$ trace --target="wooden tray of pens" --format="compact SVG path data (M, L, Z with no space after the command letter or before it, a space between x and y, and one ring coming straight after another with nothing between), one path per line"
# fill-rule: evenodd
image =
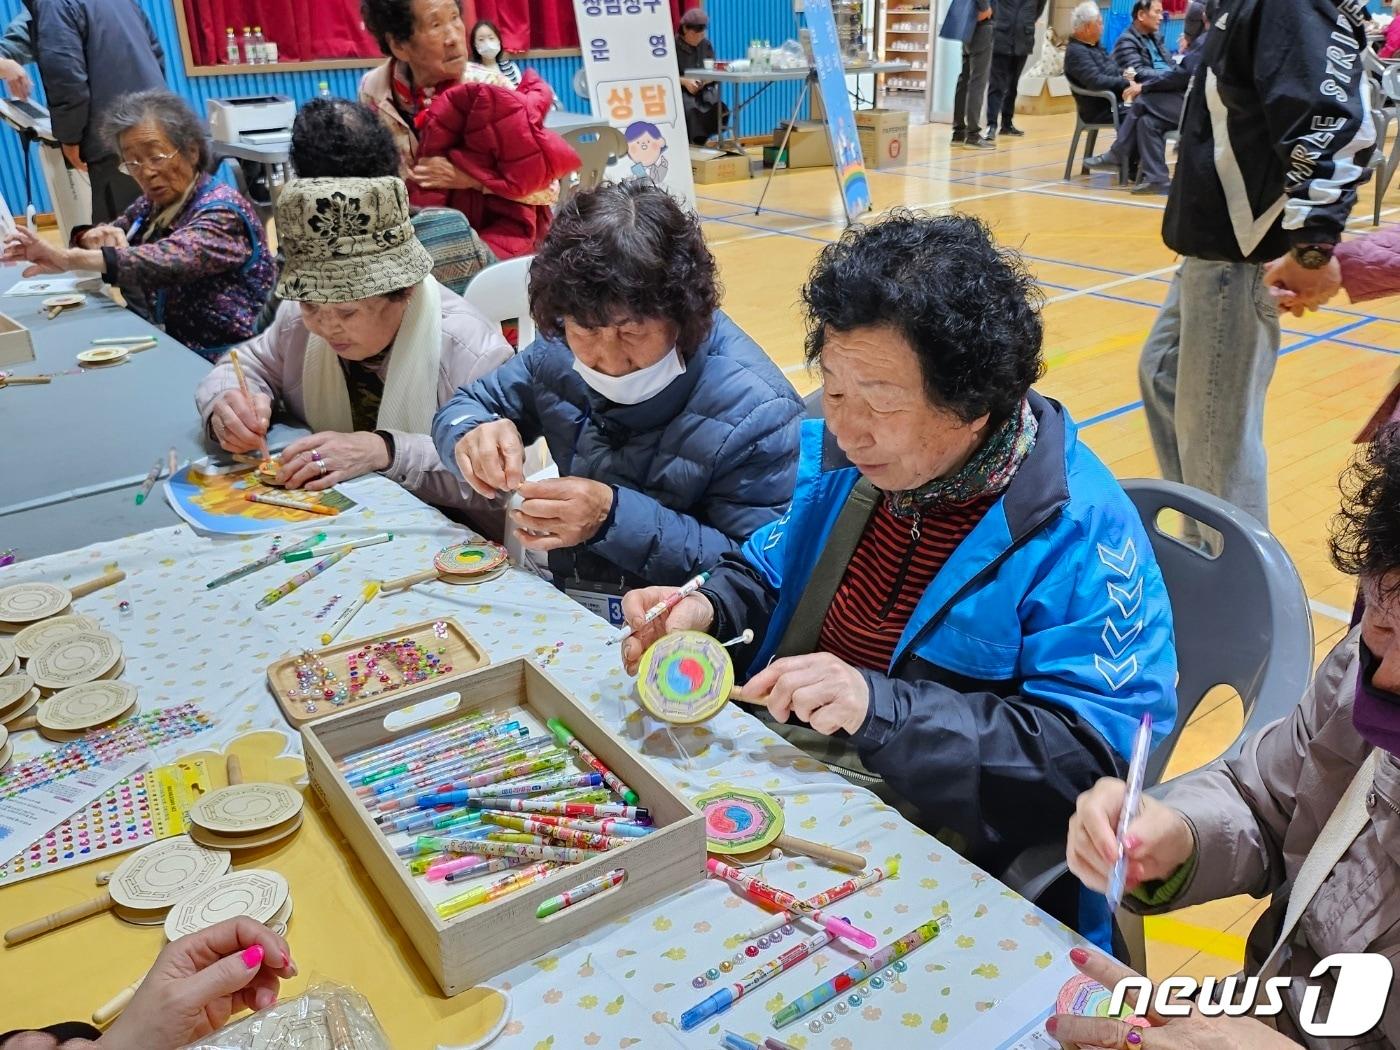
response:
M598 721L549 673L522 657L402 694L394 694L301 727L310 780L356 855L446 995L452 996L514 966L540 956L703 879L707 848L703 817L690 802ZM619 805L596 805L647 826L629 829L645 832L598 852L577 849L579 856L502 895L454 912L442 894L453 889L417 873L405 858L425 832L392 833L376 814L386 782L366 773L366 761L410 762L438 762L477 725L489 725L492 733L548 734L551 718L568 728L571 772L587 780L593 771L608 770L608 786L620 801L631 794L644 812ZM529 776L510 792L534 807L564 806L561 792L541 793L541 777ZM502 800L473 797L470 806L496 811ZM610 888L585 897L580 888L607 878ZM499 874L482 875L483 885L498 886ZM586 805L574 792L570 810ZM564 893L575 898L551 911ZM473 840L473 850L484 849L482 835ZM601 787L591 793L595 801L606 793ZM410 780L413 785L431 783L431 778ZM523 879L525 868L516 868L514 878ZM404 804L422 805L424 795Z
M388 696L415 696L426 686L454 678L489 664L489 656L455 620L443 617L305 652L274 662L267 670L268 686L290 724L295 727Z

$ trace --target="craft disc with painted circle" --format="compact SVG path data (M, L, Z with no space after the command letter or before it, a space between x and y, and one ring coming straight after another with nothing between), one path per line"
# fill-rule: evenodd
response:
M273 918L284 905L289 892L286 880L278 873L263 869L249 869L228 873L178 900L171 909L165 923L166 937L172 941L238 916L247 916L258 922L266 923Z
M100 622L90 617L75 613L47 618L24 629L14 637L14 648L20 658L29 660L58 639L78 632L100 630Z
M784 813L776 798L764 792L728 785L722 785L706 792L694 799L694 805L704 814L708 852L725 855L737 855L763 849L779 837L784 827Z
M95 681L57 692L47 700L40 715L40 723L43 728L66 732L81 732L115 720L128 712L137 702L137 690L132 684L116 681Z
M3 770L10 760L13 752L13 746L8 742L2 747L0 747L0 770Z
M113 873L108 888L114 902L126 908L142 910L167 908L184 896L224 875L229 869L232 857L225 851L208 849L182 835L152 843L126 858Z
M153 927L158 926L163 926L167 918L169 909L164 907L152 909L132 909L114 903L111 909L114 915L121 920L132 925Z
M98 367L112 365L120 363L128 357L130 351L124 347L110 346L112 347L97 347L77 353L76 358L79 364L88 367Z
M16 642L12 642L6 638L0 637L0 677L9 674L14 668L18 661Z
M117 667L122 658L121 641L113 635L100 631L81 631L58 639L29 661L27 668L36 685L42 689L59 690L109 677Z
M638 671L637 689L642 705L655 717L670 723L689 724L705 721L719 712L729 700L734 682L732 661L728 652L717 639L701 632L683 631L664 635L643 654Z
M71 603L71 594L67 588L40 582L31 582L11 585L0 589L0 621L13 625L17 631L25 625L65 612Z
M439 573L451 576L468 576L477 577L497 570L505 566L509 555L502 545L488 541L479 541L445 547L435 555L434 564Z
M222 834L210 831L196 824L191 824L189 834L199 843L209 848L234 851L256 849L272 845L290 836L299 829L303 821L303 813L298 813L291 819L261 831L238 835Z
M59 309L83 305L86 301L86 295L79 293L69 293L52 296L44 299L41 305L46 309Z
M210 832L227 835L239 835L262 831L283 823L299 813L304 802L301 793L285 785L270 783L247 783L220 789L200 799L189 811L189 820Z
M20 672L9 676L0 677L0 719L8 719L11 713L9 709L26 700L35 686L33 679L27 672Z

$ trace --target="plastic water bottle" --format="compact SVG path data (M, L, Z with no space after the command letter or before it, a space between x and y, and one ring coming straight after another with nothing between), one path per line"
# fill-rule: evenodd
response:
M318 83L318 96L324 98L331 98L331 91L328 82L323 80Z
M258 64L267 64L267 50L264 36L260 26L255 26L253 35L255 52L255 62Z
M240 49L238 39L232 26L226 29L226 59L229 65L236 65L240 64Z
M243 63L249 65L257 64L255 45L251 27L245 26L243 29L241 39L243 54Z

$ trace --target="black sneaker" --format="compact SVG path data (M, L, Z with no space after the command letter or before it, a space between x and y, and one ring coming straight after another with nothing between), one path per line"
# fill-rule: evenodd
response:
M1026 134L1023 130L1011 125L1003 125L1000 130L1002 134L1017 137L1022 137Z
M1168 195L1170 191L1170 183L1142 182L1132 188L1131 193L1134 195Z
M1118 159L1108 152L1088 157L1083 161L1083 167L1090 171L1118 171L1120 167Z
M989 127L983 137L987 142L994 143L997 135L997 129L994 127Z
M965 145L966 139L966 133L955 130L952 134L950 142L950 146L955 148Z
M995 149L995 143L989 138L985 138L979 134L969 134L964 143L965 148L981 150L991 150Z

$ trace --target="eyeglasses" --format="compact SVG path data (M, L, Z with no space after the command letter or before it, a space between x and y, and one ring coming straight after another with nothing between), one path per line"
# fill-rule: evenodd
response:
M123 174L134 177L141 170L153 170L164 166L177 157L179 153L170 153L168 154L156 154L144 159L123 160L118 166L118 170Z

